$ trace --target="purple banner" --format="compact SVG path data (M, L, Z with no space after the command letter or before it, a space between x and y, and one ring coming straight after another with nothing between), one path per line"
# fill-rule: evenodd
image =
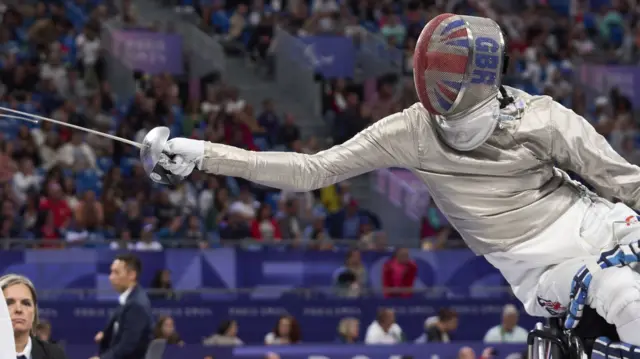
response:
M429 358L452 359L457 358L459 350L464 347L468 347L475 351L478 358L487 346L481 342L459 342L446 344L432 343L425 345L402 344L398 345L305 345L279 346L255 346L237 347L232 349L226 348L227 352L216 352L217 348L205 347L194 345L187 345L183 347L167 346L163 358L167 359L176 358L201 358L212 355L223 357L229 357L245 359L263 359L267 353L276 353L282 359L398 359L410 357L415 358ZM527 345L508 344L492 345L494 355L491 359L522 358Z
M178 35L161 33L146 31L112 31L111 51L114 56L121 59L129 68L151 74L166 73L170 73L176 75L182 74L184 69L183 65L182 38Z
M593 96L608 95L609 91L614 88L618 88L621 94L629 98L636 109L640 103L638 97L640 94L640 69L635 66L617 66L595 65L584 65L580 67L579 76L581 85L585 86L589 95Z
M304 44L303 49L304 58L320 73L325 77L330 78L349 78L353 77L355 65L355 49L352 41L349 37L331 36L312 36L300 38Z

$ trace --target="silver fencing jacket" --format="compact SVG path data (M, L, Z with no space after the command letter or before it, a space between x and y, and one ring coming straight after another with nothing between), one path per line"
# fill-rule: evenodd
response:
M534 96L508 87L509 92L517 101L501 111L507 120L501 120L490 138L478 148L467 152L456 151L442 141L437 132L437 123L420 103L380 120L345 143L313 155L278 152L254 152L214 143L206 143L202 169L209 173L240 177L265 185L286 190L307 191L319 188L380 168L403 167L411 170L426 184L435 202L474 252L479 255L508 250L513 246L534 237L568 210L581 196L580 188L560 169L573 171L593 186L601 195L620 198L633 208L640 208L640 167L630 164L612 149L608 143L585 119L546 96Z

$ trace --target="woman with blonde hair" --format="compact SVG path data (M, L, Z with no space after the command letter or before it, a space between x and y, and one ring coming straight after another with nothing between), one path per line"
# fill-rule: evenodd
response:
M338 327L338 337L337 341L341 343L350 344L356 343L359 339L360 323L358 319L352 317L348 317L340 320Z
M13 335L5 335L4 328L0 327L0 341L13 337L12 348L14 344L16 346L10 356L6 356L0 354L0 359L16 358L21 359L66 359L66 355L62 349L56 345L41 340L34 335L38 320L37 296L33 283L27 278L23 276L15 274L9 274L0 277L0 288L4 296L8 311L8 314L12 328ZM0 326L4 324L3 308L0 307ZM0 345L0 353L5 353L3 347L10 344L2 342Z

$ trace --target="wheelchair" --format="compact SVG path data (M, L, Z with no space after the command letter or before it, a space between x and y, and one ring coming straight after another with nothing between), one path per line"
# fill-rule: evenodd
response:
M596 339L600 337L606 337L613 341L620 341L615 326L606 322L594 309L586 306L584 310L583 315L576 329L568 330L564 328L564 318L549 318L546 324L538 322L533 330L529 333L527 342L528 346L528 359L586 359L590 358Z

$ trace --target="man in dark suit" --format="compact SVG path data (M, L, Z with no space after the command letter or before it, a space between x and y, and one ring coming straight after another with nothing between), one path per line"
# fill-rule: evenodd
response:
M150 302L146 293L138 284L138 278L141 271L141 262L137 257L131 254L124 254L116 257L112 264L109 279L115 290L120 294L119 301L120 305L114 313L104 331L97 334L95 340L99 343L100 355L91 359L137 359L144 358L147 348L151 340L153 321Z

